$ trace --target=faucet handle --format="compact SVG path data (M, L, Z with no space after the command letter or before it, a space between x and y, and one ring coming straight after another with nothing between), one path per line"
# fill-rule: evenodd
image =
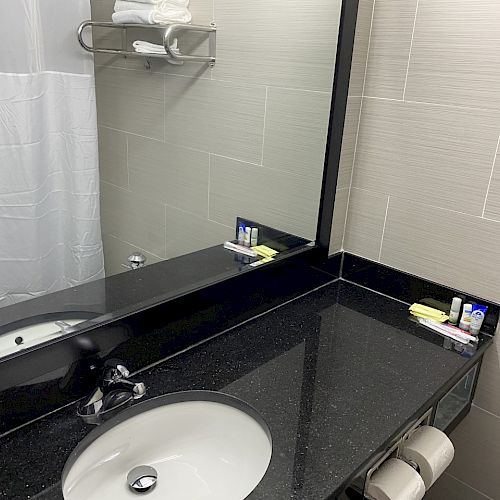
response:
M130 372L126 367L120 360L114 359L108 359L104 364L104 369L102 378L103 382L107 384L111 384L119 381L130 376Z

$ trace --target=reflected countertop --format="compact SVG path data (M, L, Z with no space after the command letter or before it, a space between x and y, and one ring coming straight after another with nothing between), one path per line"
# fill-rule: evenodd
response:
M269 425L273 440L273 456L266 476L250 496L251 500L326 499L337 492L379 450L420 412L425 410L467 364L473 363L490 344L488 336L482 339L473 359L443 347L442 338L408 320L408 305L344 281L338 281L310 293L145 371L136 377L147 384L149 398L174 391L200 389L220 391L239 397L255 407ZM59 479L65 461L76 444L91 430L76 417L74 406L70 406L0 439L0 498L14 498L61 499Z

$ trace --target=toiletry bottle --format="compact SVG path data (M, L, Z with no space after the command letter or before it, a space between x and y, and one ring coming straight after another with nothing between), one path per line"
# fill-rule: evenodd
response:
M458 297L454 297L452 301L451 307L449 315L449 323L453 325L457 325L459 321L461 305L462 305L462 299Z
M251 241L251 227L246 227L245 229L244 242L244 246L250 247Z
M459 325L459 327L463 330L468 331L470 327L472 310L472 304L464 304L463 308L462 315Z
M239 246L240 245L244 245L245 232L245 228L244 224L240 224L238 227L238 238L237 238Z
M478 336L484 320L488 307L478 304L473 304L473 307L471 315L470 332L471 335Z
M258 228L254 227L252 228L251 229L251 247L257 246L258 244Z

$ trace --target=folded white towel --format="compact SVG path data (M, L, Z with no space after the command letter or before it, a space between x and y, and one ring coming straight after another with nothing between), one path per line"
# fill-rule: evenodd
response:
M139 3L154 5L160 5L158 4L168 3L174 5L172 6L181 7L188 7L189 3L189 0L133 0L134 2Z
M139 40L133 42L133 46L136 52L141 53L166 54L165 48L161 45ZM179 61L168 57L167 61L171 64L178 65L182 65L184 61ZM175 39L171 50L177 54L180 54L178 47L177 39Z
M119 12L135 10L146 10L151 11L158 7L154 5L145 3L141 3L136 1L116 0L114 7L114 11Z
M190 11L186 9L173 9L161 10L154 9L150 10L135 10L117 11L112 14L112 21L117 24L159 24L182 23L189 23L192 18Z
M139 3L148 5L152 6L159 4L160 4L164 1L162 0L134 0L134 3Z
M166 8L164 9L158 9L153 12L153 19L155 23L162 24L168 24L173 22L184 23L190 23L192 19L191 12L186 8Z
M114 12L119 12L131 10L153 10L153 9L164 12L167 11L172 11L187 10L187 5L179 5L175 3L171 0L163 0L157 4L153 4L143 3L133 0L116 0L114 7ZM183 3L189 4L189 0Z

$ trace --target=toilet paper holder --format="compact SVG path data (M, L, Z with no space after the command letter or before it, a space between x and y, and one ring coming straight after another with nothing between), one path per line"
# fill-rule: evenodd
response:
M365 478L365 482L363 492L366 496L366 487L372 476L381 466L384 462L390 458L397 458L403 461L419 472L419 467L415 462L409 461L403 458L401 452L403 444L407 441L418 428L423 425L430 425L433 408L431 408L415 422L410 427L383 455L368 471ZM365 498L370 498L365 496Z

